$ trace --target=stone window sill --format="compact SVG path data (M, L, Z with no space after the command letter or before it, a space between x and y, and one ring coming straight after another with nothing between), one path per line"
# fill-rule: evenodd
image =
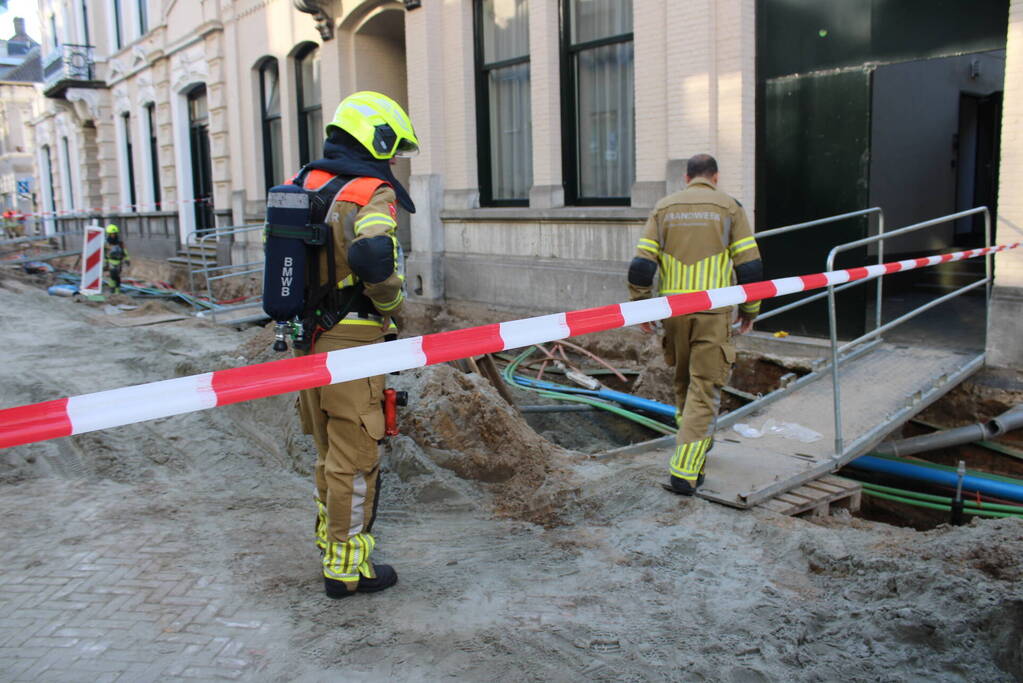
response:
M496 207L471 209L443 210L439 214L442 221L491 222L499 221L516 222L534 222L538 221L561 222L590 222L597 221L620 222L632 222L645 220L649 214L649 210L626 207L566 207L541 209L525 207Z

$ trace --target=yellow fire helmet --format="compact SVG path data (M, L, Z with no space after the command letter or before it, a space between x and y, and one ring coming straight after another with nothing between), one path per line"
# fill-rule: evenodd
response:
M117 225L114 224L110 224L106 227L105 231L107 235L113 235L119 233L119 229Z
M360 143L377 159L389 159L395 156L403 157L414 156L419 152L419 144L410 119L400 105L385 95L371 91L360 91L346 97L339 105L332 120L326 127L326 132L329 137L332 127L337 127L347 132Z

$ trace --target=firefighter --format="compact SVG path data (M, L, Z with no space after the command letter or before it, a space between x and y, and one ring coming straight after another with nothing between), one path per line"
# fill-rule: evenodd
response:
M705 153L688 159L684 189L658 201L646 223L627 276L631 300L651 298L655 275L659 277L660 296L730 286L734 280L741 284L762 280L763 270L759 250L741 204L717 188L719 177L716 159ZM665 319L662 343L666 362L675 368L674 385L678 429L675 450L669 464L669 489L681 495L693 495L704 480L705 456L712 446L721 388L727 383L736 354L731 337L734 308L728 307ZM758 302L739 305L739 334L750 331L761 306ZM644 331L653 331L649 324L643 324Z
M339 188L328 203L324 221L331 227L333 259L325 248L317 248L318 265L306 271L320 282L307 282L306 292L319 292L307 306L317 315L311 324L312 352L318 353L377 343L394 337L405 294L402 255L395 233L398 206L414 213L414 202L390 170L394 156L410 156L418 152L418 141L408 116L395 101L379 93L362 91L343 99L327 129L322 158L305 166L291 182L310 190L335 186ZM384 399L385 377L377 376L300 391L299 409L304 431L312 435L319 455L315 469L316 503L316 544L320 548L326 596L334 599L383 590L397 583L397 574L391 566L370 561L376 542L371 532L379 495L379 445L385 434Z
M119 227L114 224L110 224L105 228L107 246L105 258L105 264L112 282L112 293L121 293L121 267L130 267L130 258L121 241Z

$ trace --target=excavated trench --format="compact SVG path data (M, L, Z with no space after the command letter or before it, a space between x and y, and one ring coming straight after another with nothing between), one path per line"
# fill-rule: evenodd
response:
M597 453L657 438L663 434L615 414L598 409L581 410L571 404L560 404L570 409L557 412L524 412L523 417L536 432L548 440L565 448L587 453ZM779 387L781 377L794 371L769 360L745 353L739 353L728 389L723 392L720 413L724 415L748 403L749 399L738 394L763 395ZM600 376L601 383L608 389L635 394L671 405L675 402L672 394L670 369L664 367L653 369L623 371L628 381L624 382L613 376ZM557 406L557 401L538 399L528 392L514 389L514 397L520 406ZM648 414L666 425L673 426L673 420ZM550 378L558 382L565 383L563 376ZM797 375L805 374L805 370L796 370Z
M1009 410L1023 402L1023 382L1012 373L994 370L984 370L951 391L889 437L893 439L908 438L986 421ZM1015 479L1023 479L1023 431L1017 430L988 441L932 450L909 457L928 463L954 468L961 460L968 470ZM952 522L950 512L924 508L865 495L859 516L866 519L924 531ZM868 478L872 483L906 488L907 481L876 475ZM955 495L953 488L938 486L918 486L921 492L948 497ZM983 498L967 489L964 498L980 503ZM1015 502L990 499L991 503L1011 503Z
M590 455L658 438L664 434L610 412L544 398L515 386L509 389L519 408L527 407L521 416L537 435L555 446ZM1023 384L1018 377L985 371L963 383L914 419L888 436L888 440L906 438L987 420L1023 402ZM594 337L586 340L591 351L599 351L627 377L624 382L605 372L595 372L604 387L673 405L672 370L662 363L652 342L635 356L614 353L623 346ZM728 387L722 396L721 415L736 410L753 398L779 388L791 375L801 376L808 372L806 362L740 351ZM954 467L961 459L971 471L1023 479L1023 434L1011 433L999 438L996 443L969 444L918 454L912 457L927 462ZM949 512L918 507L864 494L858 518L924 531L950 522ZM937 486L923 486L891 477L867 476L869 482L948 497L955 493L950 489ZM543 379L572 386L563 374L552 374L549 367ZM846 468L841 473L854 478L864 477L864 473ZM669 426L671 418L646 414ZM537 367L535 363L523 375L534 377ZM582 366L584 357L570 357Z

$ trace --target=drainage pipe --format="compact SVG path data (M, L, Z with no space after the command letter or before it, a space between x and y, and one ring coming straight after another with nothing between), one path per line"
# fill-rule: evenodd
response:
M867 471L883 473L908 479L942 485L952 488L956 486L958 478L954 471L937 470L924 466L872 456L862 456L850 462L850 466ZM963 479L964 489L1007 500L1023 502L1023 485L1006 482L973 475L966 475Z
M905 439L882 443L874 450L879 454L886 455L903 456L990 439L1023 426L1023 406L1016 407L989 421Z
M998 436L1013 430L1023 427L1023 405L1020 405L992 419L989 423L995 429L994 436Z

